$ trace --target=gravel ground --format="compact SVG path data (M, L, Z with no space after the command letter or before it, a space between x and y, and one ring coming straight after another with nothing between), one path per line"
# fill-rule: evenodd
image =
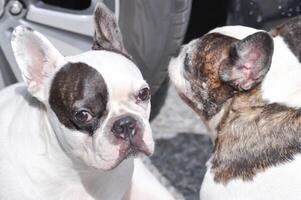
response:
M210 139L203 134L207 131L205 127L191 109L186 106L178 97L173 87L172 86L169 90L166 102L160 113L152 123L153 134L156 141L156 150L151 159L143 159L150 169L175 197L178 200L182 199L189 200L197 200L199 197L199 191L203 178L206 169L205 164L209 157L212 147Z

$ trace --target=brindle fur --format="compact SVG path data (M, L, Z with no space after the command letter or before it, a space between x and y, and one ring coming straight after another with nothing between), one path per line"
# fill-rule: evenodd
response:
M241 178L244 180L251 180L259 172L264 170L269 167L275 166L288 161L292 160L296 153L301 153L301 111L277 104L267 104L262 100L260 90L257 88L249 92L240 94L234 97L230 106L218 128L218 135L215 144L214 152L211 169L215 176L215 181L225 183L234 178Z
M216 33L210 33L198 40L194 49L186 54L186 58L184 62L184 78L190 82L191 88L191 93L187 95L179 92L182 99L196 111L207 122L220 111L223 106L224 114L218 126L217 131L211 169L214 175L216 182L226 183L235 178L240 178L247 181L252 180L257 173L263 171L268 168L293 160L295 154L301 153L301 110L291 108L275 103L269 104L262 99L261 88L260 84L247 91L238 91L226 83L220 80L219 72L222 61L229 57L229 51L231 44L237 41L236 39ZM273 37L278 35L285 36L291 35L285 41L289 45L300 45L300 26L301 17L297 17L287 24L282 25L270 32ZM300 54L301 50L298 46L293 53L300 59ZM294 20L299 21L294 26Z
M275 166L292 160L297 153L301 153L301 110L287 107L276 103L268 104L263 100L259 86L250 91L236 95L231 101L231 105L226 108L227 109L218 128L218 134L215 143L214 154L212 160L212 171L215 176L215 181L226 183L234 178L241 178L244 180L251 180L258 172L263 171L269 167ZM299 16L277 27L270 32L273 37L282 36L299 61L301 57L301 50L300 45L301 39L301 17Z
M237 40L233 38L214 33L209 35L203 39L201 43L198 44L195 54L192 55L191 62L192 60L191 66L195 66L190 71L186 71L186 79L191 82L191 89L192 89L194 98L202 104L203 108L200 110L196 109L196 111L203 116L208 120L217 113L219 112L225 102L234 95L235 90L230 86L221 82L219 78L219 66L228 53L230 44Z

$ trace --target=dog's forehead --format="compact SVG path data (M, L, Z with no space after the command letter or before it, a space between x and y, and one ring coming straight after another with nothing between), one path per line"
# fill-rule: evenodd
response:
M103 77L109 89L113 87L118 87L123 86L124 90L127 87L136 87L134 86L140 87L141 84L146 84L141 73L137 66L129 59L121 54L109 51L103 50L98 50L96 51L92 50L81 54L74 56L67 57L65 58L67 62L75 63L78 62L84 63L90 66L100 73ZM133 86L133 81L135 83Z
M195 68L197 74L206 77L218 77L219 63L224 59L229 56L230 45L239 40L241 40L248 36L260 31L256 29L242 26L225 26L214 29L202 37L194 41L189 44L191 50L187 52L186 60L184 60L184 64L190 62Z

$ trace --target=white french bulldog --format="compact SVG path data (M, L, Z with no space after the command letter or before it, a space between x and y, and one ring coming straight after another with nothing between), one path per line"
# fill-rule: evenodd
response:
M173 199L169 194L143 165L140 161L132 157L141 152L150 156L154 150L154 143L148 118L150 113L150 100L149 87L143 78L138 68L131 59L124 47L119 29L112 13L103 4L99 4L95 11L95 19L96 31L92 50L75 56L63 57L48 40L39 33L24 26L17 27L12 34L12 45L15 56L24 78L25 83L17 84L0 91L0 200L7 200L60 200L83 200L98 199L103 200L140 199Z

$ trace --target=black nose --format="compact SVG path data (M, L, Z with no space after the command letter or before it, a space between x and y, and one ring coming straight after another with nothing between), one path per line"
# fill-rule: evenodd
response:
M131 138L136 134L137 126L137 120L132 117L129 116L122 118L113 123L112 131L115 135L117 137L123 139Z

